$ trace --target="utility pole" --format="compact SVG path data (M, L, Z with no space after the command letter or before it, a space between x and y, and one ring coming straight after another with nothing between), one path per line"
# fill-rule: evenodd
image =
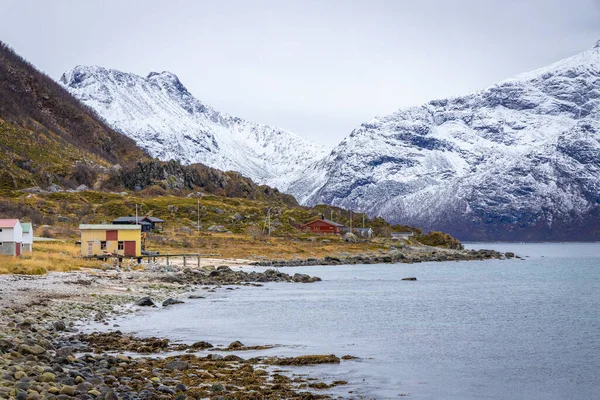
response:
M363 230L365 227L365 215L363 212L362 224Z
M136 206L135 217L135 224L138 225L138 206L136 202L135 208Z
M270 207L268 210L267 220L268 222L268 235L270 238L271 234L271 224L270 211Z
M200 227L200 202L198 198L197 201L197 231L199 235Z
M352 210L350 210L350 233L352 233Z
M333 220L333 209L330 209L330 220L334 221Z

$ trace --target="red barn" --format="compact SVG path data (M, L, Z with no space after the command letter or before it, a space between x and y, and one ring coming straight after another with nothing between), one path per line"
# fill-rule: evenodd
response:
M339 234L343 233L344 226L343 225L330 220L328 220L323 217L320 218L307 223L300 226L300 229L310 231L314 233Z

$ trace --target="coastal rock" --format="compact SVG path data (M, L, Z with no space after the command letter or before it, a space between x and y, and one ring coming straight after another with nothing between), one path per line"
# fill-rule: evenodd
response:
M343 239L345 242L352 243L357 243L358 241L358 239L355 234L348 232L344 234Z
M181 304L185 303L181 300L170 298L166 300L162 303L163 308L164 307L166 307L170 305Z
M142 306L146 307L149 306L154 307L156 306L153 300L149 297L145 297L136 301L135 304L138 306Z
M417 281L417 278L415 277L405 277L407 278L403 278L400 280L407 281Z

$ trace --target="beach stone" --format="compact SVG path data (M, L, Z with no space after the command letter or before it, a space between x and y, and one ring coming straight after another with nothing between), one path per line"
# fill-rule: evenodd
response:
M224 385L220 384L221 383L217 383L212 385L210 390L213 392L223 392L225 389Z
M63 331L67 330L67 328L66 324L62 321L55 321L53 324L54 329L57 331Z
M56 355L59 357L66 357L72 355L75 351L75 347L71 346L63 346L56 350Z
M244 347L244 345L239 341L235 341L231 343L230 343L228 347L231 349L240 348Z
M19 347L19 351L23 354L27 354L38 355L45 353L46 351L44 348L38 345L34 345L30 346L24 344Z
M173 395L173 394L177 393L174 390L164 385L159 385L157 389L159 392Z
M95 397L97 397L101 395L101 392L95 389L91 389L90 391L89 389L87 393Z
M46 372L42 374L39 379L40 382L53 382L56 380L56 376L54 373L50 372Z
M171 305L178 304L183 304L184 302L180 300L176 299L170 298L166 300L162 303L163 308L164 307Z
M73 386L65 385L65 387L64 385L60 391L60 394L64 394L70 396L74 396L76 392L76 388Z
M118 362L128 362L130 361L130 357L122 354L117 354L115 357Z
M54 386L50 387L47 390L48 393L56 395L60 393L60 389L58 387Z
M136 301L135 304L138 306L155 306L155 304L151 298L149 297L145 297Z
M189 369L189 365L187 362L180 360L175 360L170 362L165 365L165 368L173 371L177 370L181 371Z
M176 391L185 392L188 390L185 384L181 383L178 383L175 387L175 389ZM106 398L105 400L107 400Z
M27 376L27 374L25 372L21 370L22 371L16 371L13 376L14 376L14 379L18 380L23 378Z
M211 348L215 347L211 344L205 341L198 341L200 342L196 342L190 346L190 348L200 350Z
M117 396L114 391L110 390L106 393L105 398L105 400L119 400Z

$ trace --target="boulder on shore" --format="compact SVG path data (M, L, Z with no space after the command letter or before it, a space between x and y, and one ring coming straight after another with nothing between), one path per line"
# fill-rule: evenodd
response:
M151 306L156 306L152 299L149 297L145 297L140 299L135 302L135 305L140 306L148 306L153 307Z
M183 304L184 302L180 300L171 298L169 298L163 302L162 305L164 307L166 307L170 305L179 304Z

